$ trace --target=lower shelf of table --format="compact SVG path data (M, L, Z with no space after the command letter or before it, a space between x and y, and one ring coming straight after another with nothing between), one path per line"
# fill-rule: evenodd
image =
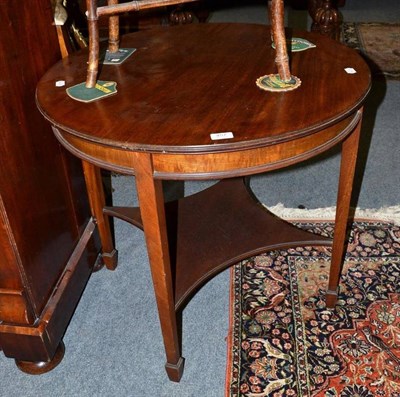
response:
M175 283L175 304L176 310L180 309L191 295L215 275L230 266L248 257L272 250L300 246L332 245L332 241L325 237L304 231L277 217L270 212L254 197L242 178L225 179L202 192L165 204L169 242L172 272ZM115 216L143 229L139 207L107 207L103 210L107 215Z

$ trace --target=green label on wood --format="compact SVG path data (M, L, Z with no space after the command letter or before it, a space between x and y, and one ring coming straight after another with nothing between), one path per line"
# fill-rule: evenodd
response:
M67 88L66 92L72 99L86 103L98 100L117 93L116 87L117 83L112 81L104 81L98 80L94 88L87 88L84 82L71 87Z
M289 40L287 40L287 43L288 51L293 52L297 52L307 50L307 49L316 47L316 45L307 40L306 39L293 37ZM275 43L272 43L272 46L275 50Z
M117 65L121 64L130 56L136 51L136 48L121 48L117 51L113 53L108 50L107 49L104 55L103 65Z

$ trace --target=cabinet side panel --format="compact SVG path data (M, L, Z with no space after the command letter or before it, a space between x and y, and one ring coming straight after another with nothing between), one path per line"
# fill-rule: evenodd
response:
M17 248L9 224L4 208L2 199L0 195L0 322L4 322L26 324L31 324L35 319L31 307L24 291L19 271L19 257Z
M23 285L19 276L18 257L17 247L13 238L8 219L3 203L1 195L0 196L0 289L18 290L22 289ZM2 319L0 314L0 321Z
M0 97L1 103L0 122L2 127L0 133L0 192L18 250L20 260L19 271L24 290L37 316L39 316L60 277L72 251L77 244L82 226L88 220L88 214L82 214L84 206L78 203L76 213L75 204L80 200L86 200L85 190L78 191L74 186L82 186L82 173L76 172L72 175L68 174L69 170L77 167L65 167L69 162L78 161L66 156L51 132L51 128L38 111L35 104L35 91L38 80L60 57L56 32L54 27L50 0L39 0L32 2L0 2L0 74Z

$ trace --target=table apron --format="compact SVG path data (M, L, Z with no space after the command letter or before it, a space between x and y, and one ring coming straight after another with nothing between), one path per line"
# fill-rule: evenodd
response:
M194 179L219 179L251 175L286 167L313 157L329 149L344 140L354 129L361 120L362 112L358 112L331 127L325 129L308 136L289 141L267 146L232 152L200 154L153 154L153 161L154 177L162 179Z
M74 155L99 167L124 174L134 175L140 156L146 156L151 155L152 159L154 179L186 180L219 179L256 174L289 166L313 157L329 149L344 140L354 129L361 120L362 112L360 110L332 126L307 136L284 142L242 150L210 153L152 153L109 146L90 141L67 132L53 126L53 130L56 137L63 146Z

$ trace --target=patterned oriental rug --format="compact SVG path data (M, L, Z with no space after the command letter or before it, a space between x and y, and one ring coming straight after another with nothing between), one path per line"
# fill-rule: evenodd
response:
M369 64L374 76L379 77L384 77L388 79L400 79L400 24L376 23L343 23L342 32L342 42L348 46L359 50Z
M228 339L228 356L226 386L226 397L290 397L294 396L321 397L400 397L400 227L384 221L357 221L353 225L341 281L338 302L335 310L327 310L324 299L330 262L330 247L306 247L272 252L245 260L232 269L231 306L231 327ZM333 222L295 222L298 226L315 233L331 235L333 231Z

